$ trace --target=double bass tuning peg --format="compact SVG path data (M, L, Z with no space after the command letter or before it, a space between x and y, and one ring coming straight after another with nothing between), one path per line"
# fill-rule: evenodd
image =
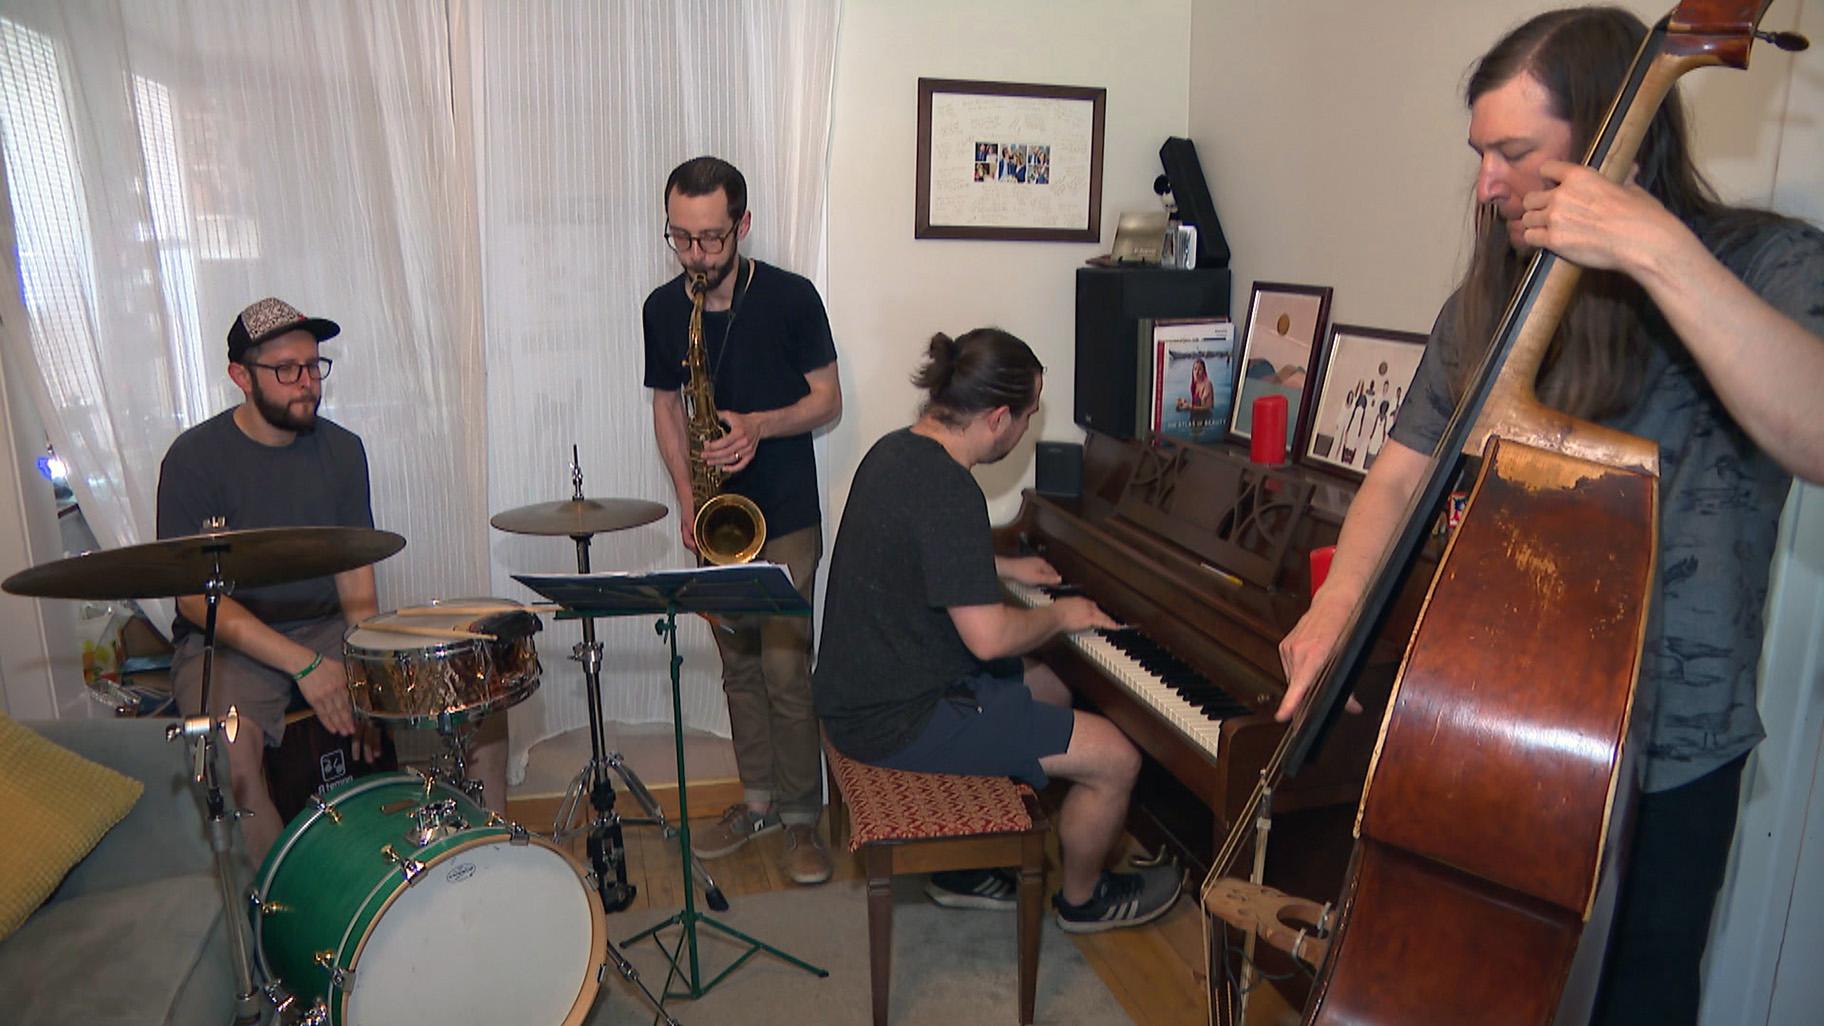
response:
M1758 38L1788 52L1802 52L1810 46L1808 39L1799 33L1782 31L1774 32L1761 31L1757 30L1753 34Z

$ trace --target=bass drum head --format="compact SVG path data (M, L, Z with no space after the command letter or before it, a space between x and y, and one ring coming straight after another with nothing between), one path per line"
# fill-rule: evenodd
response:
M521 846L496 836L445 852L410 886L399 889L365 938L354 961L342 1023L352 1026L393 1026L404 1023L516 1023L531 1026L577 1026L593 1006L606 944L604 918L573 860L536 838Z

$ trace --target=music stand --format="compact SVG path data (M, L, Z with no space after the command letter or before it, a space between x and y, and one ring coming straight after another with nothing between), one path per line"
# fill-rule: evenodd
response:
M671 966L663 993L666 999L677 997L699 998L762 949L823 979L827 972L695 910L684 745L676 619L679 612L718 615L755 614L809 616L811 611L782 566L762 563L715 566L644 574L608 573L578 575L514 574L516 580L566 609L560 617L600 618L660 613L655 629L668 643L679 805L679 842L684 899L683 910L624 941L628 946L651 935ZM747 949L708 983L701 982L696 931L699 922L747 945ZM674 924L682 927L676 947L667 948L658 933ZM685 975L689 989L677 993L669 990L672 979ZM680 964L679 956L688 950L688 974Z

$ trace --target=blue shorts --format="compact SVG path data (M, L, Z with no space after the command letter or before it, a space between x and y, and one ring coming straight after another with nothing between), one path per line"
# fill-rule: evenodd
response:
M1038 760L1067 751L1074 730L1074 713L1072 709L1036 701L1017 671L1011 676L978 675L952 686L939 701L927 725L910 744L886 758L872 761L875 765L904 771L1014 777L1042 790L1049 781Z

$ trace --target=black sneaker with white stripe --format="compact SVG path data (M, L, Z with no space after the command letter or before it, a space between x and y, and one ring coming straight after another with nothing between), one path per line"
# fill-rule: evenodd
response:
M1017 877L1011 870L1003 869L947 871L932 873L924 887L925 893L935 903L948 909L1014 910L1017 906Z
M1078 906L1064 900L1061 891L1053 899L1058 924L1065 932L1088 933L1145 924L1167 913L1179 895L1183 880L1182 870L1174 866L1163 866L1122 873L1103 871L1089 900Z

